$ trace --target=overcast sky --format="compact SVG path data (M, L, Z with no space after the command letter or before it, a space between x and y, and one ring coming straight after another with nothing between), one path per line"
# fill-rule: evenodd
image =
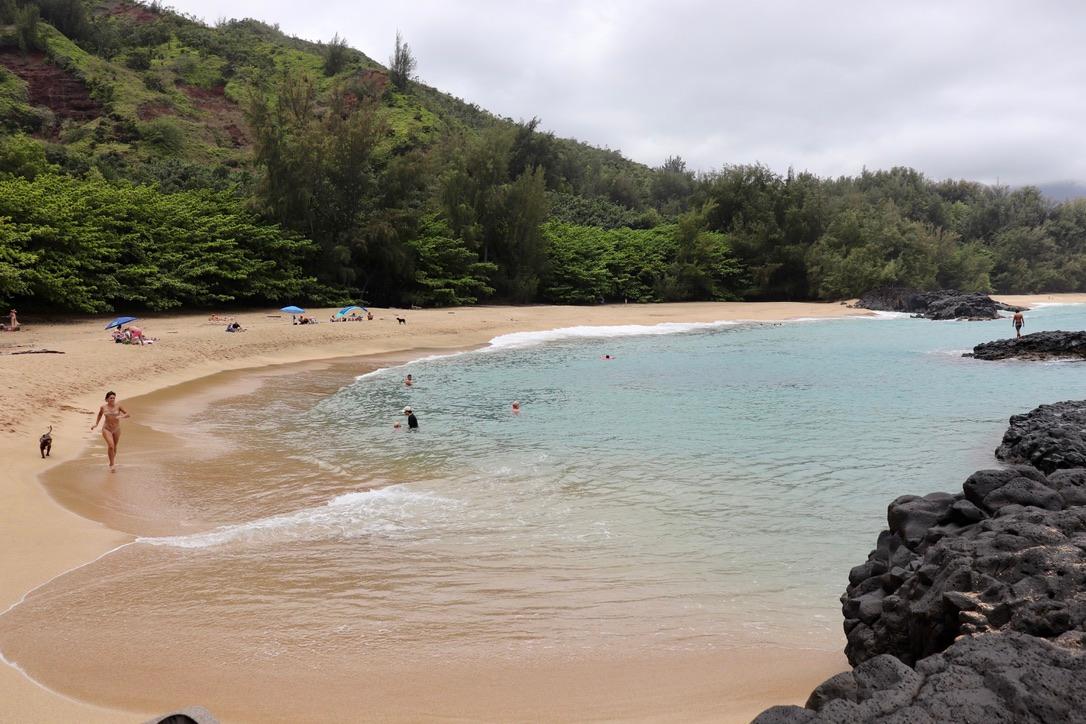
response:
M939 2L840 1L714 2L707 0L414 0L402 3L350 0L169 0L173 7L213 23L221 17L252 17L279 25L284 32L311 40L328 40L335 32L376 61L387 64L399 28L417 59L422 81L503 116L524 120L537 115L552 132L618 150L638 161L657 166L669 155L681 155L693 169L710 170L726 164L761 162L782 173L790 166L826 176L901 165L914 166L934 178L963 178L1014 185L1070 180L1086 182L1086 56L1082 42L1086 3L977 1Z

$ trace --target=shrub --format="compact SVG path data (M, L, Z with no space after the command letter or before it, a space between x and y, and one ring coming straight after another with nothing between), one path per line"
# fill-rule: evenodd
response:
M167 117L159 117L139 125L139 133L144 142L155 151L164 155L171 155L179 153L184 147L185 137L184 130L175 119Z

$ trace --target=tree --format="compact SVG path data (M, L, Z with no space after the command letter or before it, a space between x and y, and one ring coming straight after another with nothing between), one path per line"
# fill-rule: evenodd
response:
M375 150L386 131L373 99L357 99L335 88L325 107L318 106L315 80L303 72L284 75L272 101L257 93L252 96L246 113L253 130L256 162L263 171L257 194L270 214L284 226L298 231L318 243L322 253L314 262L313 273L332 284L351 286L358 281L361 257L368 243L361 231L365 220L360 217L376 186Z
M15 22L18 46L24 54L32 50L38 49L41 43L38 28L40 13L38 6L33 4L28 4L17 10L15 14Z
M680 217L674 233L676 253L666 272L658 278L657 292L663 301L686 301L736 298L740 276L740 267L732 256L723 234L707 232L707 219L714 210L711 201L701 209L684 214Z
M557 144L553 133L539 131L540 119L533 117L530 121L518 123L513 137L509 163L509 176L515 178L526 170L532 170L538 167L544 169L548 188L555 188L560 178L559 164L560 160Z
M884 200L876 208L864 204L841 213L829 226L826 232L811 248L808 254L808 271L812 288L820 298L852 298L878 286L902 286L932 290L937 284L940 245L956 241L929 224L904 218L892 201Z
M655 207L666 213L674 213L682 211L689 200L694 188L694 174L687 170L685 161L680 157L675 156L667 158L662 166L654 171L650 185L650 197Z
M412 53L408 44L402 40L401 32L397 31L396 36L394 54L390 57L389 70L389 76L392 83L399 91L406 91L413 78L413 74L417 66L417 62Z
M70 39L80 41L88 39L91 34L91 28L86 7L81 0L34 0L40 9L41 17Z
M488 284L488 279L496 270L496 265L479 261L476 253L464 246L462 241L454 239L447 225L435 216L429 216L423 221L418 235L408 242L415 255L415 282L419 289L411 294L411 302L422 305L455 305L474 304L479 296L490 295L495 290Z
M350 50L345 40L336 33L324 49L324 72L326 76L334 76L345 68L350 59Z
M498 271L495 278L498 292L513 302L531 302L536 296L546 257L546 239L540 228L547 214L546 188L544 170L538 167L533 170L525 170L506 190L503 219L504 233L496 238L494 258L498 265Z
M41 174L57 172L58 168L47 160L44 146L22 133L8 136L0 136L0 180L20 177L32 180Z
M234 301L251 303L325 294L301 272L299 261L312 253L313 244L258 219L232 194L201 191L165 194L150 186L112 185L99 176L80 179L44 174L31 180L19 178L0 181L0 299L11 302L20 299L86 312L106 312L121 304L157 310Z

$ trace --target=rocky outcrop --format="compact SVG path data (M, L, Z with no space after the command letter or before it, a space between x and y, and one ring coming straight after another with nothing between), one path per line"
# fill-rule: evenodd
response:
M1086 332L1045 331L1028 334L1018 338L1011 338L992 341L975 346L973 352L962 356L970 356L983 360L1001 360L1014 358L1028 360L1077 359L1086 359Z
M824 682L811 695L805 706L778 706L765 711L754 720L754 724L876 724L925 724L935 722L955 722L961 724L1038 724L1086 722L1086 660L1081 636L1069 637L1058 645L1041 638L1015 633L962 639L944 651L923 660L913 669L890 655L881 655Z
M852 569L842 601L847 656L854 669L827 680L813 692L805 707L773 707L755 720L760 724L779 722L1012 722L1086 721L1086 426L1086 401L1041 406L1028 414L1015 416L996 455L1003 459L1031 464L975 472L963 483L962 492L899 497L888 506L887 525L866 562Z
M856 307L880 311L890 311L908 313L921 317L936 320L951 320L955 319L976 320L987 320L999 318L999 311L1024 311L1024 308L1016 307L998 302L981 293L966 293L955 290L922 291L905 288L878 288L865 293L856 303Z
M842 602L847 642L845 652L853 666L887 652L909 665L945 649L961 635L1013 630L1050 639L1072 630L1086 630L1086 509L1077 505L1085 493L1086 470L1080 469L1053 482L1033 467L1021 466L1005 469L979 471L966 480L961 494L936 493L925 496L902 496L888 507L889 530L882 532L866 563L852 569Z
M1028 413L1011 417L1009 427L995 453L998 460L1013 464L1028 464L1050 475L1058 470L1072 468L1086 468L1086 401L1067 401L1053 404L1041 405ZM1058 478L1060 484L1070 476L1065 475Z

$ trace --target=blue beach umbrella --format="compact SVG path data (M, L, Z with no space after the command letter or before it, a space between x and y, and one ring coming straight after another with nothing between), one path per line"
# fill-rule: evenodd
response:
M293 314L302 314L306 311L299 307L291 305L281 308L281 312Z
M137 320L138 318L130 316L124 316L115 318L104 327L107 330L125 325Z

